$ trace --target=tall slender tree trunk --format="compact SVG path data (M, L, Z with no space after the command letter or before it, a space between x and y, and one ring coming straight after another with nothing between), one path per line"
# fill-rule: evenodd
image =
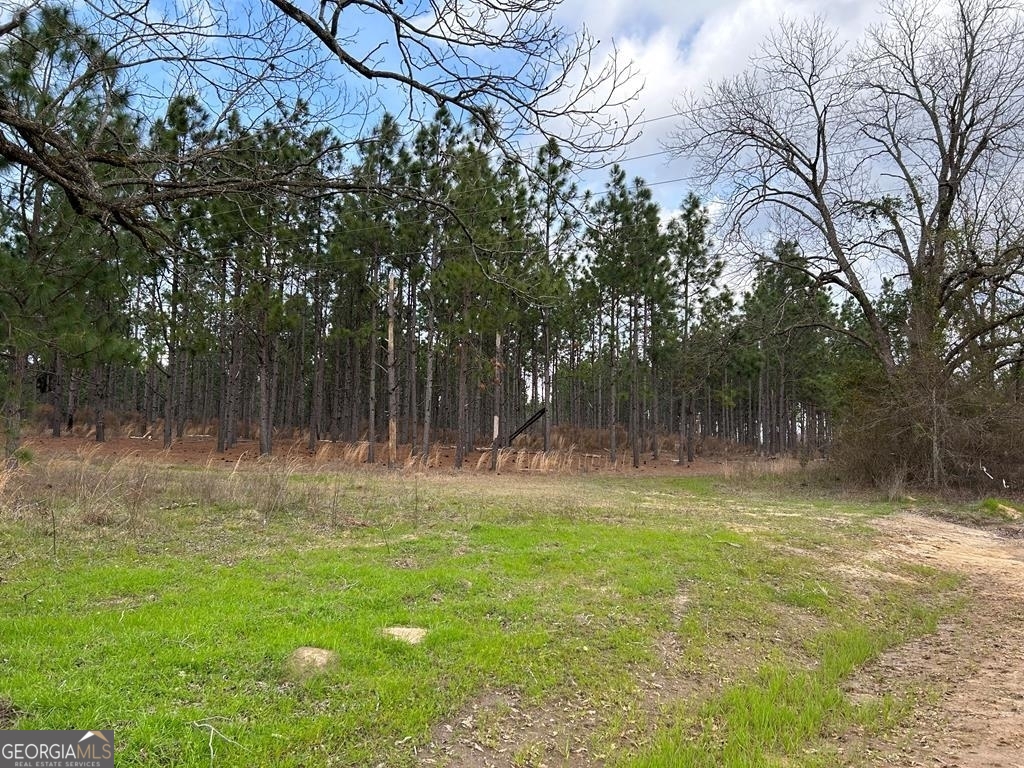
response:
M24 382L27 369L27 355L15 346L11 353L6 380L4 381L2 410L4 441L4 458L10 461L20 445Z
M323 416L324 402L325 370L324 328L323 307L318 284L314 287L313 306L314 333L313 344L313 376L311 398L309 413L307 447L312 453L317 450Z
M213 376L212 367L209 362L209 356L204 356L202 394L202 402L199 419L205 430L208 426L212 416L212 402L214 394Z
M469 291L464 288L462 298L462 312L461 316L463 325L458 350L459 355L458 364L456 431L457 431L455 460L455 467L461 469L467 446L470 420L469 408L468 375L469 333L467 325L469 316Z
M264 327L260 340L260 347L258 355L259 401L259 424L260 428L259 443L260 455L270 455L272 451L272 443L276 390L277 338ZM265 317L264 324L268 321Z
M221 396L218 411L218 422L216 452L221 453L226 451L228 444L228 422L230 410L230 401L229 394L230 384L229 357L226 350L225 341L222 336L220 354L220 370L219 383Z
M189 395L192 356L188 349L179 352L178 369L177 375L178 389L175 430L176 437L180 440L184 437L185 424L188 414L186 408L191 399Z
M754 392L754 381L752 376L748 383L748 389L746 441L752 450L757 450L758 446L757 437L758 431L756 402Z
M177 389L176 375L178 370L177 361L177 351L173 343L169 348L168 361L166 366L163 432L163 448L170 448L173 442L173 430L175 419L175 404Z
M767 375L766 364L762 362L759 373L758 380L757 407L758 412L757 419L757 441L758 453L765 454L770 450L767 446L768 440L770 436L767 415L766 401L767 397L766 392L767 387L766 385Z
M343 400L342 395L342 343L341 336L337 334L334 345L334 364L332 370L330 435L331 443L336 443L340 438Z
M55 353L54 368L54 375L51 396L52 413L51 418L51 433L54 438L60 438L64 420L64 392L63 388L64 372L63 356L59 350Z
M432 423L434 412L434 380L436 351L435 346L435 327L436 319L433 299L431 299L428 306L427 327L425 373L423 402L424 418L422 441L422 455L424 462L429 462Z
M784 358L780 354L779 363L779 383L776 402L776 431L778 436L777 441L777 453L780 455L788 450L788 415L786 407L785 362Z
M242 347L241 318L236 315L232 324L231 350L230 355L231 363L228 387L227 423L226 427L227 447L232 448L236 445L239 438L239 423L241 414L242 398L242 375L243 371L242 358L243 351Z
M378 335L377 331L378 323L378 290L377 271L375 267L371 295L371 328L369 348L369 418L367 463L372 464L376 462L376 446L377 434L376 430L377 412L377 361Z
M609 370L610 386L610 396L608 408L610 455L610 462L613 466L617 460L617 434L616 425L618 408L617 377L616 367L617 363L616 351L617 345L617 321L616 308L618 300L618 296L612 296L611 333L609 348L610 362Z
M467 380L468 372L468 341L464 335L458 345L458 377L457 388L456 441L454 465L456 469L461 469L464 460L468 419L468 384Z
M387 464L389 469L395 468L397 461L397 437L398 405L397 360L395 345L396 298L395 279L393 275L389 277L388 294L387 366L388 406L388 455Z
M552 366L551 355L550 324L545 311L544 328L544 380L543 385L545 414L543 418L543 448L546 453L551 450L551 425L554 414L554 394L552 390Z
M406 344L405 348L406 356L405 364L406 374L406 404L405 408L406 424L404 439L410 446L410 454L415 452L417 437L417 418L419 410L417 401L418 391L418 380L416 360L417 342L416 324L417 304L416 282L410 273L408 283L408 293L406 309Z
M77 409L78 399L78 393L79 383L77 378L72 371L69 380L69 384L67 406L67 430L69 434L73 431L75 415Z
M712 419L712 413L711 390L709 382L706 380L704 385L705 405L701 420L701 435L705 438L711 435Z
M101 443L106 441L105 427L106 423L107 398L109 390L109 366L105 364L96 364L93 369L93 397L95 420L95 441Z
M686 437L687 417L687 399L685 389L680 393L679 404L678 429L677 452L678 463L681 465L686 461L687 453L687 441Z
M167 327L165 331L167 340L167 360L166 364L163 439L163 448L170 448L173 441L173 430L176 413L178 362L178 350L180 330L178 326L178 312L177 307L180 284L179 264L177 252L172 252L170 263L171 279L169 299L170 304ZM159 289L154 288L154 293Z
M696 396L691 393L685 399L686 409L685 413L686 419L686 446L687 460L688 464L692 464L695 460L696 422L696 411L695 404Z
M501 430L502 390L502 351L501 334L499 330L495 337L495 347L493 393L494 400L493 405L493 432L491 458L491 471L497 471L498 465L498 457L501 441Z
M355 339L350 339L350 353L349 357L350 365L350 425L350 442L356 442L362 438L363 401L362 401L364 381L362 370L364 358L363 343ZM367 350L367 356L371 353Z
M659 387L654 363L652 361L651 366L650 386L652 402L651 405L651 412L653 416L651 424L651 447L653 460L657 462L660 457L660 449L658 431L660 419Z
M634 306L631 310L630 352L631 356L630 365L630 437L633 467L638 469L640 465L640 451L641 447L640 422L639 374L638 355L639 340L638 335L638 309Z

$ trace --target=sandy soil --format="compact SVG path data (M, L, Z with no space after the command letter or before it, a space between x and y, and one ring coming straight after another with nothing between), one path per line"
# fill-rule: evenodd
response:
M907 513L875 522L884 535L884 547L876 555L957 572L965 576L968 605L962 618L940 624L935 633L890 651L851 683L855 694L873 695L900 688L921 691L923 700L906 727L882 740L860 739L848 745L849 765L948 768L1021 768L1024 764L1024 541L991 531L977 530Z

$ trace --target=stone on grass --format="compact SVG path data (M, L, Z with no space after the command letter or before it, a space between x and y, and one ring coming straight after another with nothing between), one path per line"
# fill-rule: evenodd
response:
M418 644L423 640L427 633L427 629L412 627L388 627L383 629L384 635L412 644Z
M328 670L336 665L339 657L335 651L313 647L300 647L290 654L285 663L284 668L286 677L295 680L302 680Z

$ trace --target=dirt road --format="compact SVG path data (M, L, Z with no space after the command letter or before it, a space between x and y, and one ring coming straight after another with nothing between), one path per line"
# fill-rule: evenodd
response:
M937 632L884 654L859 683L867 687L892 688L894 683L923 691L924 697L909 726L883 740L850 745L849 765L945 768L1024 768L1024 541L908 513L876 521L886 540L881 555L963 574L969 603L961 618L940 624Z

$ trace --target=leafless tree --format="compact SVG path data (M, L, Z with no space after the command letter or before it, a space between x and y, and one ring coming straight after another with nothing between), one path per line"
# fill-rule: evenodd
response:
M257 128L270 112L280 121L282 106L303 100L315 118L335 125L343 137L356 136L386 108L418 118L442 105L484 126L500 148L514 155L518 140L532 144L555 136L567 151L599 152L617 147L631 136L633 122L626 109L636 90L630 67L599 53L599 43L584 32L567 31L554 20L560 0L249 0L240 4L209 0L87 0L69 5L71 33L80 40L78 54L44 106L0 92L0 159L27 169L66 194L78 213L146 235L162 206L179 199L288 184L289 168L268 177L254 177L249 169L221 166L217 177L181 179L163 171L173 159L155 156L153 148L111 131L109 121L118 110L131 110L141 129L158 117L172 96L198 96L218 127L235 118ZM36 1L13 12L0 13L0 51L17 38L42 6ZM64 110L87 102L96 119L90 136L69 131ZM202 148L208 167L211 153L231 150L223 145ZM196 167L199 157L172 158ZM337 179L336 188L352 186L344 179Z
M875 354L892 389L928 407L920 410L920 425L930 438L929 478L940 482L944 475L945 404L950 384L984 371L988 376L1020 362L1024 308L1024 257L1020 209L1024 127L1024 14L1015 0L888 2L883 20L854 45L845 45L822 20L784 21L743 75L716 84L680 105L684 118L671 144L681 155L695 157L699 172L711 187L729 189L729 221L739 230L750 229L769 215L777 216L806 249L809 271L821 285L833 286L854 300L864 317L863 329L842 328ZM891 279L907 308L899 323L883 316L879 289L885 279Z

